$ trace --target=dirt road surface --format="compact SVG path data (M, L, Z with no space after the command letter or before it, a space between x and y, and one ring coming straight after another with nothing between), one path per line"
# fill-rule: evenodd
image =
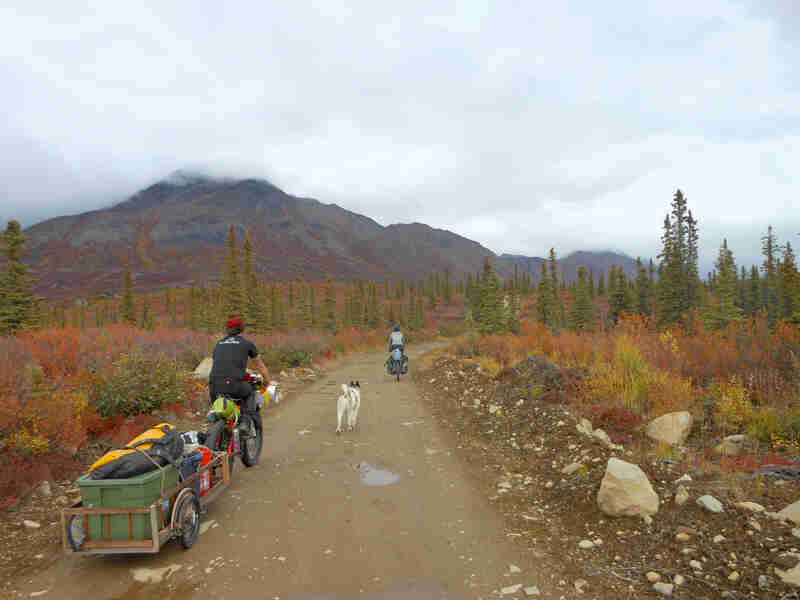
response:
M59 560L37 577L5 588L10 597L70 600L214 599L239 598L318 600L357 598L368 600L455 600L498 597L505 587L505 598L525 598L525 588L541 587L539 598L551 598L544 575L536 571L536 562L522 555L509 542L499 517L459 463L416 392L410 376L397 383L384 373L382 352L356 356L284 404L264 413L265 445L259 466L246 470L238 462L231 488L211 506L203 519L204 531L193 548L185 552L173 541L158 556L94 557L70 556ZM342 382L358 379L362 386L362 404L358 431L335 435L336 401ZM412 370L414 361L425 348L409 351Z

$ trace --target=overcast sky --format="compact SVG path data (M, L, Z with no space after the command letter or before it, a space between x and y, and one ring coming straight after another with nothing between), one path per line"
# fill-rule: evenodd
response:
M782 241L800 241L800 8L796 1L545 2L491 0L455 3L421 1L215 2L76 2L26 0L0 4L0 219L19 218L26 226L45 218L107 206L181 167L206 168L218 173L266 177L287 192L335 203L385 223L419 221L473 238L494 251L542 255L553 245L561 256L578 249L615 249L648 257L658 253L662 222L674 190L680 186L700 223L703 267L709 268L724 235L740 263L758 260L759 237L771 222Z

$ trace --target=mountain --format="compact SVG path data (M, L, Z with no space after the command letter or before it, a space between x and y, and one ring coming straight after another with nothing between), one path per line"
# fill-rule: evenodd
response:
M629 278L636 276L636 261L626 255L610 251L576 251L561 259L557 259L557 269L560 275L569 284L577 279L577 269L580 264L594 273L596 282L601 272L607 275L612 265L621 266ZM547 262L545 258L508 254L503 254L498 257L498 262L505 263L512 271L515 264L521 273L530 273L535 281L539 279L541 272L541 265Z
M25 229L28 238L27 259L37 280L37 293L49 297L119 291L126 266L131 268L138 288L197 284L219 277L227 250L225 241L232 224L241 243L247 233L253 243L260 275L269 280L309 279L322 280L329 276L339 279L419 279L431 272L449 268L456 278L479 270L485 258L496 259L491 250L457 234L418 223L382 226L370 218L318 200L291 196L267 181L258 179L219 179L181 170L110 208L50 219ZM502 263L498 266L501 276L511 273Z

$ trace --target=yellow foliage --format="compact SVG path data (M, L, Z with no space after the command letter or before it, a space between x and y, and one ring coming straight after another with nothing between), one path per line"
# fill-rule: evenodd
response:
M24 428L13 433L7 440L7 449L20 454L29 455L37 455L47 453L50 448L50 444L47 438L38 433L27 428Z
M628 336L622 335L617 342L611 362L600 362L591 369L585 393L588 400L593 403L620 403L628 409L647 414L662 414L670 411L689 408L694 402L694 390L689 380L649 366Z
M754 420L756 416L750 397L748 389L744 387L737 376L732 376L729 380L718 383L716 387L719 397L716 406L716 413L721 423L739 430L747 423Z
M475 359L482 371L487 372L492 378L498 375L502 369L502 368L498 361L491 357L487 356L480 356Z

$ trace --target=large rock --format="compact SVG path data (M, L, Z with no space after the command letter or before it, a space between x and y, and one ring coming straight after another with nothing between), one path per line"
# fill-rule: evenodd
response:
M725 511L722 504L719 500L714 497L710 495L703 495L697 499L697 504L702 507L706 510L713 513L721 513Z
M207 381L209 377L213 364L213 360L210 356L202 360L197 367L193 373L192 378L194 379L203 380Z
M746 449L755 447L757 444L756 440L746 435L740 434L726 436L714 449L715 453L723 455L739 455L744 453Z
M682 445L688 437L693 423L693 417L689 412L684 411L678 412L668 413L657 418L650 422L646 429L646 434L651 438L673 446L678 445Z
M787 506L775 515L778 519L792 522L796 524L800 525L800 500L799 500Z
M774 571L783 582L800 588L800 563L797 562L800 557L800 555L793 553L786 553L788 554L783 556L792 560L790 561L796 563L794 567L790 567L785 569L781 569L777 567L774 567Z
M611 457L608 462L606 470L597 497L598 506L602 512L610 516L647 516L657 513L659 505L659 498L643 471L636 465Z

